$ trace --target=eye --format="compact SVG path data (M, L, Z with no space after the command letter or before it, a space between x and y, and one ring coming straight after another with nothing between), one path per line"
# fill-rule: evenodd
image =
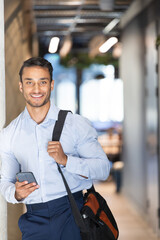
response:
M32 85L32 81L26 81L27 86L28 85Z
M41 81L40 85L41 84L42 85L46 85L47 83L47 81Z

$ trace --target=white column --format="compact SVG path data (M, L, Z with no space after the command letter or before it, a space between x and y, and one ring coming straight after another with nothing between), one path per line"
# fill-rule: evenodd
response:
M5 58L4 41L4 0L0 1L0 42L0 83L0 128L1 130L4 125L5 121ZM7 240L7 205L5 201L1 195L0 196L0 239ZM0 161L0 172L1 170L1 159Z

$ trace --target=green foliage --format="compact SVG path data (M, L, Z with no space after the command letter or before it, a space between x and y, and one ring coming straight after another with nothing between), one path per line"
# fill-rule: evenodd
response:
M158 36L156 40L156 47L158 48L160 45L160 36Z
M110 64L116 66L114 67L118 67L118 60L113 58L111 53L109 53L102 55L98 55L93 58L90 58L87 53L79 53L79 54L72 55L74 54L68 54L66 57L62 58L60 62L61 64L62 65L67 68L70 67L76 67L78 69L82 69L87 68L92 64L94 63L108 65Z

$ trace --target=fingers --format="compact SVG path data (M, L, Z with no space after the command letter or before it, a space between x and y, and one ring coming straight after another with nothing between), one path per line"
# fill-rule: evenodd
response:
M18 187L20 187L25 185L29 183L27 181L21 182L18 181L14 184Z
M32 188L36 186L38 187L39 186L35 183L29 183L26 181L22 182L18 182L17 180L16 184L15 184L17 188L22 188L27 189Z
M48 141L48 146L47 150L49 155L58 163L63 165L66 166L67 161L67 157L64 153L63 149L60 142L56 141L58 142L54 141L50 141L49 143Z
M58 141L50 141L49 140L48 145L57 145L55 144L59 145L62 144Z
M47 149L48 153L57 153L61 151L62 152L63 151L61 146L60 142L49 142L48 144L48 148Z
M29 183L29 185L27 181L23 181L25 182L16 182L15 185L16 190L15 193L15 198L19 201L25 198L29 195L34 191L39 188L39 187L40 186L35 183Z
M61 148L61 146L60 142L55 142L51 141L53 142L48 142L48 151L52 149L57 149L57 150Z

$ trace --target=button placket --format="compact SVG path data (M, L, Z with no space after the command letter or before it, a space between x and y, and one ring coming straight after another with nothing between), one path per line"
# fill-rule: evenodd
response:
M42 141L41 126L39 125L37 125L36 128L37 143L38 149L38 157L39 169L40 183L41 197L43 201L45 194L44 179L44 173L43 158L43 146Z

